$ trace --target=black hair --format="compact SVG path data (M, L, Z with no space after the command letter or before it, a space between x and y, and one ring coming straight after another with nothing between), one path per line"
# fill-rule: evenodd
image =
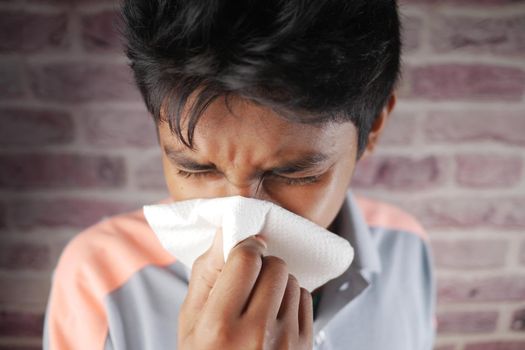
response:
M157 122L167 121L171 129L187 147L193 148L193 132L202 113L217 97L239 96L271 108L285 118L295 122L311 124L352 121L358 130L358 157L366 147L368 136L375 119L387 102L399 78L401 45L398 8L395 0L123 0L122 11L124 22L123 33L126 40L126 51L136 81L149 111ZM182 112L191 94L196 96L187 114L187 135L182 134Z

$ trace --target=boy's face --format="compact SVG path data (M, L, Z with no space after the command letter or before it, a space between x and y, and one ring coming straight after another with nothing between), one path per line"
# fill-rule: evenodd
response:
M195 130L193 151L184 146L169 129L167 122L160 123L158 127L165 177L171 197L176 201L197 198L209 198L239 195L271 201L324 227L328 227L341 207L356 164L357 131L352 123L329 124L322 126L305 125L285 121L271 110L240 99L230 99L229 110L223 98L218 98L204 112Z

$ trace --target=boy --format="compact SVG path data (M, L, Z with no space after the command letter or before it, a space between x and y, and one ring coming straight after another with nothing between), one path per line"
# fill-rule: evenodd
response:
M212 246L194 265L190 273L162 247L146 223L141 210L102 221L79 235L66 248L56 268L46 318L44 348L49 349L296 349L410 350L432 349L433 337L434 288L429 253L421 227L409 215L387 205L352 196L347 190L357 161L373 148L396 102L394 88L399 75L400 43L398 9L394 0L283 0L277 1L125 0L122 7L128 56L139 88L156 123L166 180L172 201L240 195L271 201L347 239L355 249L356 258L347 271L310 294L299 286L282 259L264 256L264 242L252 237L235 246L225 263L222 258L220 229Z

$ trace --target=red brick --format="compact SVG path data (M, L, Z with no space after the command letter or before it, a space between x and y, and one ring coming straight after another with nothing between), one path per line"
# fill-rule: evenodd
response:
M382 134L379 140L379 145L408 145L412 143L414 136L416 132L416 122L415 117L413 114L402 112L394 112L392 116L390 117Z
M40 51L46 49L53 50L62 49L68 46L67 35L67 18L65 14L50 14L7 11L0 11L0 52L31 52Z
M0 118L2 125L0 129L0 146L42 146L56 144L64 144L72 141L73 137L73 123L69 113L57 110L20 108L16 109L8 108L0 109Z
M439 345L434 347L434 350L456 350L456 346L454 345Z
M491 332L496 329L499 313L496 311L476 311L472 312L464 311L456 311L452 312L442 312L437 315L438 325L438 334L447 334L482 333Z
M501 275L503 276L479 278L458 278L442 279L438 280L438 299L440 303L474 302L503 301L521 301L525 299L525 275Z
M139 188L150 189L157 189L161 190L166 191L166 185L163 173L161 156L156 155L147 159L139 164L135 172L136 183L137 183Z
M25 276L21 274L15 274L9 275L5 274L0 275L0 285L3 286L0 290L0 307L11 310L16 308L20 308L36 310L44 310L46 306L49 293L50 290L51 278L48 274L36 276ZM9 286L9 288L5 288L4 286Z
M510 329L516 331L525 331L525 308L522 308L515 311L514 311L511 322Z
M412 97L442 100L495 100L520 101L525 91L525 72L520 69L494 65L472 64L439 64L426 66L413 67L409 73Z
M431 241L434 254L434 261L439 268L458 269L482 269L502 267L505 265L505 261L508 250L508 243L501 240L472 240L459 240L455 241L435 240Z
M520 260L521 264L524 265L525 265L525 243L524 241L521 245Z
M118 28L122 27L122 21L118 12L114 11L104 11L86 15L82 18L82 37L84 45L87 50L100 51L123 51L123 42L118 30Z
M420 219L426 227L453 228L462 228L473 229L477 227L484 228L490 227L497 228L519 229L525 227L525 212L522 210L525 206L525 198L505 198L507 197L475 198L458 197L456 198L436 198L423 201L405 202L400 202L399 204Z
M22 78L23 74L21 65L19 62L11 61L3 61L0 65L0 100L4 99L7 100L18 97L22 97L25 93Z
M23 200L13 201L10 205L8 212L8 222L16 227L23 228L48 227L61 227L84 228L97 222L106 217L135 209L138 206L127 203L114 201L90 199L62 198L55 199L29 200Z
M155 128L155 123L152 117L146 111L138 110L97 110L89 110L86 115L82 119L82 132L87 143L99 146L126 147L126 146L137 147L156 146L158 143Z
M515 156L492 155L486 154L464 154L456 156L456 180L458 184L468 187L510 187L519 183L522 176L523 162L521 157Z
M525 145L525 110L521 111L493 111L470 110L464 112L456 111L452 112L446 111L437 111L431 112L425 126L425 132L427 141L448 143L449 142L462 143L480 141L495 141L508 144Z
M46 188L105 187L122 187L126 180L126 171L124 160L119 157L66 154L17 154L15 155L0 155L0 188L18 188L23 189Z
M514 341L507 341L501 340L503 341L498 341L482 342L476 343L466 344L464 348L466 350L521 350L525 349L525 341L516 340Z
M5 204L0 202L0 230L5 229L7 226L7 213L6 209Z
M441 180L441 168L442 166L436 157L431 156L420 158L411 158L400 156L392 156L388 157L372 156L361 161L357 168L354 176L352 186L361 188L383 186L392 189L398 189L411 190L428 188L437 185Z
M403 32L402 30L403 44L403 48L404 52L410 52L416 50L420 45L422 28L423 24L421 19L413 16L402 16L402 24Z
M35 270L44 270L50 268L50 250L47 245L27 242L16 242L2 241L0 248L0 268L14 270L22 270L26 269Z
M436 22L438 24L431 30L432 36L431 40L435 49L440 52L448 52L452 51L480 53L520 54L525 52L525 32L521 29L525 28L525 16L516 16L500 18L456 16L440 17Z
M51 244L52 250L52 254L50 260L51 266L55 267L57 264L66 246L70 243L71 239L75 237L78 233L78 229L70 229L68 235L68 237L63 237L55 238Z
M0 336L28 336L41 337L43 329L44 315L40 314L24 312L10 311L0 311Z
M129 66L122 64L98 63L82 61L76 62L37 64L33 65L30 70L30 75L32 82L32 90L37 97L47 101L70 102L74 103L96 101L142 101L138 91L133 82Z

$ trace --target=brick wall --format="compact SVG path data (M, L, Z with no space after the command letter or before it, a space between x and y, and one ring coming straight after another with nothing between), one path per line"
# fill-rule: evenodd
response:
M439 287L439 334L436 350L525 350L525 178L523 169L525 144L525 0L405 0L401 5L405 23L404 79L400 87L400 102L376 153L361 164L353 185L360 192L398 204L416 215L428 229L434 251ZM102 217L120 212L163 197L165 193L153 126L132 83L114 26L116 4L106 0L0 0L0 349L38 349L51 272L63 247L73 235Z

